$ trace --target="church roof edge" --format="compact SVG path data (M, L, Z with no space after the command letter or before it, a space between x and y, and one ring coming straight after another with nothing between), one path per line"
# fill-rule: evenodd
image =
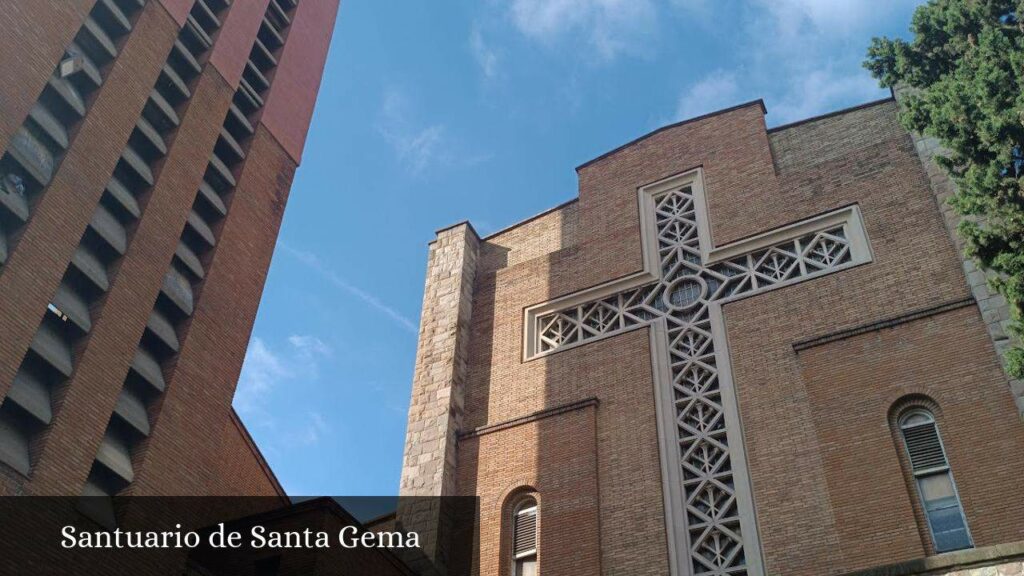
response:
M805 124L826 119L832 117L837 116L882 104L895 101L895 97L891 95L887 97L855 105L799 120L767 129L767 133L773 133L795 127Z
M457 227L462 225L466 225L479 240L481 238L469 220L463 220L447 226L446 226L436 230L434 234L438 235L443 232Z
M579 201L579 196L573 198L521 220L493 232L482 238L482 240L488 240L504 233L527 223L557 211Z
M232 406L231 411L231 420L240 433L244 441L252 452L258 463L277 492L279 497L288 498L287 492L280 483L276 475L263 455L261 450L252 437L237 411Z
M723 114L754 105L758 105L764 114L768 113L763 100L759 98L754 100L746 102L691 118L686 119L660 127L598 156L577 166L576 171L580 170L618 152L639 142L655 135L663 131Z
M647 133L586 162L576 167L577 171L638 142L665 130L754 105L759 105L765 114L766 109L763 99L757 99L664 126ZM580 200L578 196L504 227L485 236L480 236L473 227L469 220L464 220L437 230L436 234L463 224L467 224L478 238L486 241L525 224L559 210ZM772 133L866 108L878 105L895 100L894 95L888 97L863 103L803 119L767 129L767 133Z

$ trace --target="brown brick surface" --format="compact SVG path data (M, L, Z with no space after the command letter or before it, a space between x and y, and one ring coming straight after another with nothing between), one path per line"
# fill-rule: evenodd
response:
M157 0L174 20L179 26L183 26L195 0Z
M467 414L477 426L487 421L496 423L595 396L601 400L595 414L597 477L587 477L565 467L576 458L586 456L592 445L563 423L565 415L544 420L531 432L519 432L519 428L481 438L479 464L464 463L461 459L466 442L460 444L459 490L463 494L479 494L482 499L481 535L494 532L503 520L498 509L487 509L489 495L505 493L532 478L560 480L563 473L574 476L577 487L572 493L546 492L543 483L535 485L543 500L541 518L560 522L561 501L585 498L596 504L600 528L602 574L668 574L668 568L649 343L646 331L635 331L522 365L518 371L502 365L489 372L485 365L474 364L467 390ZM494 319L489 307L474 309L474 336L486 332ZM576 539L550 539L545 542L567 543L563 553L560 544L548 545L547 550L574 558ZM486 339L474 337L471 357L475 360L487 353L475 344ZM540 552L541 566L565 561ZM584 536L596 526L578 525L577 529ZM582 570L555 573L581 574L594 573Z
M220 474L209 484L205 493L211 495L286 496L272 471L267 464L237 414L233 410L231 416L225 420L220 438L219 455L219 468L228 472Z
M970 292L909 135L898 126L894 101L887 101L767 132L757 103L661 130L580 168L580 199L482 241L474 286L463 431L508 420L595 395L601 402L595 413L598 502L602 574L662 574L668 571L647 332L646 328L526 362L522 361L523 308L641 270L636 188L698 166L704 169L714 244L720 245L851 204L859 204L874 257L872 263L727 304L724 314L766 567L769 574L833 574L925 555L888 419L890 405L912 390L937 395L943 436L949 438L954 472L979 546L1021 539L1017 504L996 511L998 496L1016 495L1024 432L980 315L972 306L795 352L792 344L970 297ZM587 446L566 442L575 432L561 415L547 420L542 434L525 426L459 443L459 490L489 498L559 470ZM542 567L555 555L571 557L585 541L543 534L540 549ZM484 514L481 541L500 532L501 514ZM540 489L542 524L553 498ZM580 478L579 497L587 496L588 478ZM493 566L491 557L480 559L481 566ZM594 574L568 569L557 574Z
M947 202L956 193L957 187L946 171L935 162L935 157L944 156L948 154L936 138L912 133L913 142L923 165L951 239L957 251L961 256L961 263L972 293L977 302L996 350L1005 361L1005 353L1021 343L1011 330L1012 321L1009 304L1004 296L990 288L989 281L998 276L993 272L980 270L973 259L964 255L966 246L957 231L961 218ZM1010 379L1009 385L1016 398L1018 408L1024 417L1024 379ZM899 102L905 91L899 90L894 93Z
M481 274L513 266L572 246L577 243L579 201L573 201L505 231L488 237L486 242L481 245L480 266Z
M219 245L205 257L206 278L196 291L196 313L178 329L182 348L167 370L168 390L157 405L150 440L137 448L133 463L137 477L129 491L135 494L279 494L283 493L230 407L231 401L297 162L265 128L259 126L248 151L248 162L237 168L238 185L229 200L229 216L214 226ZM267 1L233 3L213 52L214 65L204 68L166 157L155 166L156 184L141 201L145 211L133 231L127 254L116 263L110 290L94 308L92 331L77 345L75 373L58 392L54 423L43 433L29 479L0 465L0 493L79 494L171 259L212 150ZM43 193L0 276L0 398L5 393L92 214L192 2L188 0L151 0L137 21L49 188ZM6 33L0 41L4 56L26 52L23 58L4 58L2 143L21 121L93 2L3 2L0 19ZM313 106L334 17L318 18L337 5L336 0L313 0L306 5L302 33L314 38L288 43L290 57L278 70L298 65L282 91ZM309 123L288 127L293 138L300 140Z
M178 31L177 27L157 2L149 2L136 22L134 33L127 41L82 124L71 148L49 186L38 201L32 216L7 263L0 272L0 294L15 294L17 298L0 298L0 316L5 320L0 325L0 397L4 396L67 266L96 207L131 132L135 125Z
M745 203L770 196L774 171L765 133L762 107L755 102L718 115L708 117L654 133L648 137L578 169L580 193L579 221L580 239L578 250L566 273L555 277L551 284L556 293L568 293L637 271L641 268L637 188L702 165L711 206L713 237L718 245L740 237L731 219L734 212L746 212L738 207L722 207L715 201L714 190L728 190L743 197ZM759 226L750 232L762 231L766 226Z
M0 5L0 54L4 55L0 64L0 103L2 110L0 117L0 150L5 150L11 137L25 119L63 54L65 48L74 37L96 0L67 0L59 2L28 2L21 0L2 0Z
M891 562L922 556L929 544L922 541L914 514L918 496L903 479L901 468L902 444L894 441L887 412L899 399L909 395L924 395L938 403L937 421L977 548L1024 539L1024 486L1013 480L1024 462L1024 431L1020 423L1004 416L1014 409L1012 398L1001 385L999 365L994 362L964 362L963 358L987 358L993 353L976 308L970 307L804 351L798 357L822 457L827 491L840 540L831 564L840 571L866 568L882 559Z
M333 24L338 11L340 0L303 0L296 8L286 44L279 58L281 64L274 74L274 85L266 101L262 122L297 164L301 160L301 156L316 101L318 89L323 72L333 31Z
M512 508L516 498L526 492L535 493L538 502L539 536L544 541L573 541L573 554L538 554L538 568L545 574L600 574L601 556L599 527L597 441L597 409L592 405L577 410L474 438L464 439L460 445L460 486L465 492L480 496L481 525L477 560L473 564L473 575L508 575L511 558L507 544L510 537Z
M42 494L76 493L85 480L139 341L167 270L217 136L219 125L209 120L225 115L232 93L217 73L207 67L196 84L192 98L153 188L127 251L111 281L111 286L79 358L62 404L57 410L33 477L33 491ZM208 471L181 465L192 459L192 454L179 454L168 466L185 468L197 476ZM155 420L150 442L160 434L161 413ZM135 458L137 468L145 469L145 454L143 450L143 459ZM143 486L138 469L133 489ZM169 492L142 489L141 494L160 494ZM206 429L221 430L220 419L217 425ZM199 493L182 490L182 494Z
M253 45L253 39L256 35L270 0L249 0L232 5L220 31L217 40L210 57L210 63L221 74L232 89L236 89Z
M255 316L295 167L291 160L261 126L257 131L238 180L205 280L197 294L197 306L190 323L182 333L182 344L178 359L169 378L162 408L144 456L146 464L137 476L133 489L138 494L179 494L202 493L218 483L221 473L235 474L236 470L222 470L217 449L205 449L197 443L196 430L219 430L231 416L231 401ZM161 275L171 261L173 247L161 261ZM174 239L186 220L182 212ZM196 186L191 186L190 206Z
M969 296L967 288L907 134L894 129L895 105L890 102L823 120L772 134L780 169L778 201L750 206L762 222L781 223L854 202L860 204L875 260L871 264L726 305L724 310L763 546L769 570L795 574L819 574L844 570L836 554L843 528L837 516L824 454L815 425L816 413L798 363L791 343ZM844 555L860 566L884 563L895 553L893 546L873 547L873 537L864 535L859 546L845 543ZM991 367L996 358L990 351L965 358L965 362ZM987 385L999 386L1008 398L1004 379L989 371ZM957 342L963 335L953 331L932 334L932 338ZM920 551L919 541L912 547L899 548L901 555L912 556ZM902 373L916 368L908 364L893 364L901 368L889 378L903 378ZM889 509L908 505L907 498L887 501ZM797 535L804 541L821 542L821 546L809 547L798 544ZM878 393L877 387L857 392L868 396ZM827 407L833 411L849 409L844 403ZM721 190L708 191L713 199ZM788 159L791 154L808 160Z

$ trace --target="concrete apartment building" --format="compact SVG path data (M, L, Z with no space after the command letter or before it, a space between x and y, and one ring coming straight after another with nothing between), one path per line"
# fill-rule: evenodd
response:
M230 406L292 180L301 156L338 7L338 0L63 0L6 3L0 14L0 108L0 495L284 495Z
M1000 367L1008 313L1005 300L988 292L983 274L962 258L953 231L957 219L943 202L953 188L932 160L937 145L900 127L896 100L890 99L768 130L762 102L753 102L662 128L578 167L579 198L482 239L467 222L440 230L430 248L401 486L403 495L472 495L480 498L480 530L472 561L474 575L796 575L1023 574L1024 570L1024 457L1023 388Z

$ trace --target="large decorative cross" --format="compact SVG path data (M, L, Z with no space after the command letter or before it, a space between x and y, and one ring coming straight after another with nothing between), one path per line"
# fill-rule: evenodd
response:
M652 326L650 333L670 559L675 576L730 575L761 576L763 568L736 399L732 384L721 305L730 301L872 261L858 206L850 206L718 248L712 248L707 207L699 169L639 189L644 270L638 274L525 309L524 357L528 360L644 326Z

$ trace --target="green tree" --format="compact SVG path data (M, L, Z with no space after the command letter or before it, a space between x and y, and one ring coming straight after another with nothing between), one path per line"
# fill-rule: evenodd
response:
M989 284L1008 300L1013 321L1012 330L1019 337L1024 335L1022 312L1024 308L1024 0L932 0L916 9L912 21L912 41L874 37L864 65L884 87L909 87L900 119L908 129L938 138L948 152L937 160L959 188L949 202L963 217L959 230L968 252L983 269L998 272L998 278ZM1016 347L1007 354L1009 372L1016 377L1024 377L1024 348Z

